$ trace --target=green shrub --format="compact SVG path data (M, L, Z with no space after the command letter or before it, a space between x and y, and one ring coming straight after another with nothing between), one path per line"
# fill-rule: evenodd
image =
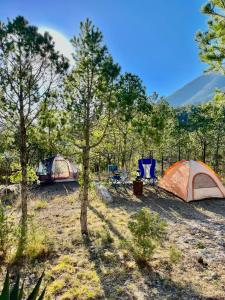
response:
M114 241L114 239L110 233L110 232L107 228L103 228L106 229L102 232L101 239L103 245L107 246L111 245Z
M21 224L16 224L15 220L11 219L10 215L5 212L6 209L0 206L0 259L6 259L7 257L7 262L12 263L16 263L15 259L20 259L17 255L17 246L19 242L20 234L21 230L20 228ZM54 245L53 241L50 237L50 233L42 228L38 224L34 222L33 217L29 216L28 221L27 241L25 247L24 255L32 261L37 258L45 257L54 250Z
M12 171L12 175L9 178L11 183L21 183L22 178L22 174L20 166L20 164L18 163L13 162L11 166ZM38 178L37 176L34 168L30 166L28 166L27 169L27 179L29 184L30 184L36 181Z
M198 249L204 249L205 247L205 245L200 241L198 241L196 245Z
M47 255L52 251L53 251L53 246L48 235L48 232L42 228L37 224L34 222L32 217L30 217L28 224L28 231L27 242L25 250L25 254L30 260L34 260L34 259L43 257Z
M172 244L169 248L169 259L171 263L176 264L181 260L182 256L182 254L180 250L173 245Z
M0 204L0 257L5 258L9 249L9 245L12 238L13 228L10 222L9 216L7 214L6 210L8 209L4 207L4 206Z
M148 208L143 208L136 214L132 218L128 223L128 227L130 230L132 235L131 248L132 251L136 260L140 262L147 262L152 256L157 245L161 242L165 235L167 223L163 219L162 221L157 213L151 213Z
M48 206L48 202L45 200L40 199L42 200L38 200L35 202L34 209L35 210L40 210L46 208Z
M0 300L21 300L23 299L24 291L24 287L23 283L21 287L20 286L20 277L18 276L15 282L13 287L11 289L10 284L9 277L9 273L7 272L3 288L2 292L0 295ZM45 294L46 288L42 291L40 296L37 299L39 292L40 287L44 274L44 272L38 280L37 283L34 288L30 295L29 295L27 299L31 300L35 300L35 299L39 300L43 300Z
M0 205L0 255L4 257L6 253L7 248L8 236L8 226L7 219L5 213L5 211L2 205Z

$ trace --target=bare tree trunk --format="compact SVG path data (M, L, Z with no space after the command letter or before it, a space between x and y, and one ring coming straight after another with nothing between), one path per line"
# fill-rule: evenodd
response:
M81 233L87 235L88 235L87 216L88 199L89 191L89 161L90 149L86 147L83 150L83 190L82 194L81 211L80 219L81 229Z
M27 201L28 197L27 188L27 135L26 131L25 120L23 112L23 104L21 99L20 108L20 163L22 176L21 185L21 207L22 211L21 220L21 225L20 238L18 247L17 252L17 257L20 257L23 253L26 245L27 237Z
M161 175L163 175L164 171L164 157L162 152L161 157Z
M130 172L132 166L133 167L132 165L131 167L131 162L133 153L133 149L131 149L129 154L129 158L127 166L126 171Z
M194 153L194 160L198 159L197 158L197 150L195 148Z
M111 163L111 157L109 153L107 153L107 165L110 165Z
M89 162L90 158L90 103L89 99L87 102L86 109L86 115L85 122L84 135L85 145L83 148L82 163L83 161L83 175L82 173L83 179L83 189L82 193L81 210L80 219L81 229L81 233L85 235L88 235L87 214L89 190L89 172L90 166Z
M203 145L202 154L203 162L206 163L206 148L207 146L205 141L204 140Z
M98 166L98 180L101 181L101 157L99 154L98 164L99 168Z
M190 160L190 150L191 149L187 148L186 156L188 161Z
M181 159L181 147L179 142L178 149L178 161L182 160Z
M51 136L51 129L49 125L48 128L48 147L50 151L51 152L49 153L52 157L53 153L52 149Z
M123 170L126 166L126 162L127 148L127 136L128 135L124 134L123 145L124 143L123 147L124 145L122 153L122 168Z
M219 154L220 142L220 138L219 133L218 133L216 141L216 145L215 158L215 171L218 172L219 168Z

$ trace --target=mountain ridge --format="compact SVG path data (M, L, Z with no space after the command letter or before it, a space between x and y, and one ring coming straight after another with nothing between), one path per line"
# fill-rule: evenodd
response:
M197 104L201 103L206 102L212 99L217 88L225 91L225 76L219 74L215 74L214 73L210 74L204 74L199 76L195 79L186 84L182 87L167 97L167 100L171 105L176 106L192 104Z

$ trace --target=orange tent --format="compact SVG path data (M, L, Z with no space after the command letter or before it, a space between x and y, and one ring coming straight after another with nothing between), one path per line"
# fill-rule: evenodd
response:
M203 199L208 198L225 198L225 189L221 181L216 173L207 165L200 161L187 161L183 160L174 164L166 170L164 175L159 182L159 187L160 187L174 194L179 197L188 202L190 201Z

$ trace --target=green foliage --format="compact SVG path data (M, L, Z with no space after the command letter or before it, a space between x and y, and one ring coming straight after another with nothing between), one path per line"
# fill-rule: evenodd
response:
M155 93L148 96L141 78L129 72L125 72L119 77L120 67L113 60L104 42L102 32L88 19L80 24L80 33L72 39L75 64L66 75L68 61L55 50L53 41L48 33L40 34L37 27L31 25L21 16L0 24L0 41L1 45L0 56L0 108L1 120L4 125L0 130L0 179L8 184L9 182L26 184L37 180L33 166L41 159L58 152L75 158L81 162L86 173L85 177L79 176L83 191L91 188L90 167L100 166L101 171L107 170L107 165L113 163L132 172L136 169L137 160L143 155L148 156L151 150L163 169L179 159L199 159L204 160L220 173L224 173L225 111L225 97L223 91L217 91L214 99L210 103L178 108L171 107L164 98ZM211 70L224 72L225 12L223 1L212 0L207 2L201 12L209 16L208 31L198 34L196 38L199 44L201 59L210 65ZM26 178L22 181L21 160L27 172L22 172ZM42 207L46 204L37 202L37 209ZM63 83L63 87L58 83Z
M151 107L147 101L146 92L141 80L138 76L131 73L126 73L121 75L115 88L116 94L116 102L117 106L116 108L119 113L118 117L125 123L131 121L134 116L138 113L147 111L149 112Z
M66 103L66 109L70 112L71 130L70 138L75 138L75 141L81 149L84 146L87 135L89 136L89 140L95 144L100 141L108 122L112 108L113 97L112 96L114 82L119 73L120 69L118 65L114 63L112 58L103 42L103 36L99 29L95 27L91 21L88 19L80 23L80 32L79 36L72 39L72 44L75 50L74 56L76 64L74 68L66 78L64 88ZM101 131L100 137L96 141L94 137L93 127L98 127L98 130Z
M14 251L18 243L18 235L19 227L15 220L12 216L12 211L10 206L8 206L0 205L0 260L10 261Z
M54 91L58 88L60 82L68 67L68 62L65 57L55 50L55 45L50 35L46 33L43 35L38 32L38 28L30 25L26 19L21 16L17 16L14 20L7 19L7 23L0 22L0 43L1 47L0 52L0 106L1 124L13 133L15 141L15 148L19 152L21 176L19 172L11 179L21 181L21 206L22 210L21 221L20 245L17 252L23 253L26 241L27 233L27 192L28 176L27 178L28 163L32 156L29 147L29 129L36 126L35 124L44 104L46 104Z
M121 153L121 164L122 168L127 167L127 162L132 152L137 146L133 143L135 135L142 130L143 124L143 119L146 115L151 113L151 104L147 100L146 91L141 80L138 76L127 72L120 76L118 82L115 87L115 102L114 104L116 113L113 120L112 127L114 122L115 129L114 130L117 143Z
M107 228L104 228L103 232L101 234L101 239L102 245L106 247L110 245L114 242L114 238L112 236L110 232Z
M225 40L224 38L225 34L224 30L225 24L225 8L224 1L220 0L208 0L206 4L202 8L202 13L208 15L209 18L208 23L208 29L204 32L197 32L196 36L196 40L198 43L200 51L199 55L202 61L208 63L210 71L218 71L224 73L224 65L225 57L224 48Z
M179 263L182 258L182 254L180 250L179 249L178 250L176 246L172 245L170 245L169 250L169 259L172 264L175 264Z
M22 179L22 174L20 166L20 164L15 162L11 164L12 173L9 178L11 183L20 183ZM35 171L33 167L29 166L27 166L27 183L30 184L31 184L37 180L36 172Z
M11 137L10 139L11 134L7 131L4 131L0 133L1 135L2 145L4 142L4 146L0 147L0 180L5 183L8 184L10 180L11 170L11 166L13 162L18 160L18 155L17 151L8 145L13 145L14 141L15 140Z
M18 275L16 280L14 283L13 287L11 289L9 277L9 272L7 271L3 288L2 292L0 296L0 300L20 300L24 299L24 282L20 288L20 276ZM42 291L39 297L38 296L40 288L44 275L44 272L38 280L30 295L27 298L27 300L43 300L45 294L46 288Z
M114 63L112 57L108 52L107 48L103 43L103 36L99 29L95 27L89 19L80 23L80 34L72 39L72 44L75 49L74 57L75 61L75 66L65 79L64 90L64 97L66 100L66 109L69 113L70 122L71 126L69 132L70 139L72 144L82 151L83 179L81 214L81 230L83 234L88 234L87 229L87 206L89 194L89 186L90 180L89 176L90 170L90 150L101 144L106 134L109 124L111 118L113 97L113 92L116 79L120 71L120 67ZM95 128L97 128L98 134L96 134Z
M53 252L53 245L47 231L40 227L40 225L35 222L32 217L29 218L28 227L28 236L24 254L32 261L36 259L37 258L41 258L47 256L52 250Z
M30 25L23 17L19 16L12 20L8 20L8 24L0 23L0 41L1 45L0 58L1 62L0 71L0 89L2 92L2 97L0 97L1 109L1 113L7 126L10 124L12 130L18 130L23 122L29 127L37 117L40 111L40 103L47 101L51 91L54 87L53 83L57 81L60 75L64 73L68 66L67 60L55 50L51 36L47 32L43 35L38 32L38 28Z
M48 206L48 202L45 200L37 200L35 203L34 208L35 210L39 210L44 209Z
M6 208L4 208L4 206L0 204L0 257L5 258L7 254L10 240L10 235L12 231L11 225L9 222L9 218L6 212Z
M10 209L0 205L0 259L4 259L8 262L15 262L15 258L16 259L20 258L16 256L16 252L19 240L20 235L21 225L16 223L12 217L10 213ZM24 252L23 255L27 257L31 262L37 258L41 258L47 256L54 249L52 240L50 238L50 234L34 221L33 217L29 217L28 224L28 234Z
M162 221L157 213L151 213L148 208L142 208L139 212L132 217L128 224L128 228L130 229L132 236L132 249L136 259L139 261L148 261L152 256L157 245L162 241L165 236L167 223L163 219Z
M202 241L198 241L196 245L197 248L200 249L204 249L205 247L204 243Z

